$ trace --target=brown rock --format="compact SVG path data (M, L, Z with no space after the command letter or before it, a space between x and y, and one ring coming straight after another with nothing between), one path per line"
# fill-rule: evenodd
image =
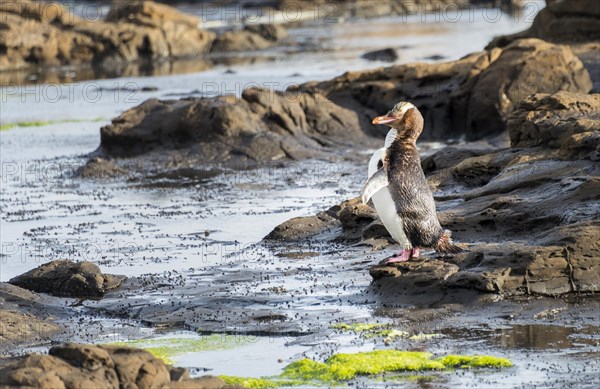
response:
M319 93L303 93L295 94L269 91L264 89L252 88L244 91L241 98L231 96L207 99L203 98L174 101L160 101L152 98L139 106L129 110L101 129L101 147L105 154L117 156L129 156L145 153L154 149L172 149L191 148L205 162L217 161L221 162L236 158L241 160L268 161L286 158L299 159L326 153L328 145L341 146L342 142L348 143L350 139L367 139L359 128L356 114L333 103Z
M126 277L107 274L102 274L98 266L90 262L82 262L76 263L66 260L55 260L42 265L10 280L9 283L40 293L47 293L60 296L91 298L101 297L107 291L118 287Z
M2 319L0 323L0 345L4 345L8 343L16 343L33 340L44 341L51 335L59 331L61 327L51 322L26 313L5 309L3 306L0 310L0 316Z
M171 381L169 373L170 369L160 360L143 350L125 347L97 346L78 344L68 344L52 347L47 355L30 354L18 361L0 368L0 387L16 387L27 386L31 387L68 388L100 387L105 388L135 388L139 389L166 388L222 389L226 387L225 383L218 378L209 376L188 380L189 372L175 381Z
M288 34L287 30L282 25L278 24L250 24L244 27L245 30L259 35L268 41L277 42L287 38Z
M600 167L598 163L600 133L597 95L578 94L561 91L551 95L546 94L532 95L523 102L511 117L509 127L513 148L492 149L476 144L473 152L467 152L470 145L452 146L435 153L423 161L434 191L440 222L452 231L456 242L470 242L464 253L443 257L435 257L428 262L413 261L391 266L375 266L371 268L374 289L386 293L427 293L440 297L453 288L469 289L506 295L534 294L555 296L571 292L594 292L600 290ZM353 242L363 239L372 240L386 236L377 232L378 220L362 216L370 213L358 208L355 199L341 204L335 214L338 219L345 214L344 229L337 231L337 240L344 241L351 230Z
M420 139L427 140L466 136L469 141L502 133L506 128L507 115L524 99L531 93L553 93L563 90L588 94L592 87L590 76L580 60L568 47L553 45L534 38L515 42L502 49L495 49L467 56L457 61L431 64L419 63L395 66L360 72L350 72L332 80L319 83L308 83L300 86L299 90L318 90L338 105L363 113L360 117L362 127L369 135L386 130L374 127L370 122L372 117L387 111L398 101L405 100L413 102L423 114L426 126Z
M257 33L245 30L239 30L237 31L228 31L217 36L212 45L211 52L250 51L267 49L273 43Z
M511 140L511 145L515 147L527 147L544 145L556 148L561 147L571 137L575 142L578 137L572 138L575 134L587 133L591 134L600 132L600 94L584 95L561 91L554 94L536 94L529 96L521 102L517 111L510 116L508 122L508 128Z
M394 285L394 288L397 293L419 294L424 293L428 290L441 290L445 284L445 280L460 269L457 265L438 260L430 261L413 261L396 263L389 265L381 265L371 268L370 273L374 280L377 281L381 278L386 279L389 288L390 283Z
M5 0L0 8L1 28L4 32L0 37L0 70L21 68L33 65L86 65L92 64L106 67L125 66L145 59L176 58L197 56L207 52L215 36L213 32L202 31L199 27L199 21L196 17L181 13L170 7L149 1L115 2L105 21L92 21L81 19L69 13L67 9L56 3L47 4L25 0Z
M99 158L93 158L87 161L85 165L78 169L77 174L84 178L98 178L102 179L107 178L117 177L127 173L127 170L121 167L113 160L97 157Z
M596 41L600 40L600 5L597 1L583 0L546 0L546 7L541 10L536 16L531 26L528 30L514 34L495 38L487 47L503 47L517 39L533 37L556 43L570 43Z

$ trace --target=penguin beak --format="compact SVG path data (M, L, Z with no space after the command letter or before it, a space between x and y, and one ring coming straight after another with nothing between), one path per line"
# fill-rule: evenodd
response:
M398 118L394 116L389 116L385 115L383 116L379 116L373 119L372 123L375 124L388 124L393 122L397 120Z

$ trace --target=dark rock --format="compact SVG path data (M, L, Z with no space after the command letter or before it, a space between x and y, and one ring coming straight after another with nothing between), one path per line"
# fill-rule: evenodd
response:
M87 161L86 164L77 170L77 175L84 178L109 178L121 176L127 173L128 171L117 164L114 160L102 158L96 157L98 158L93 158Z
M425 59L434 61L438 61L442 60L446 58L447 57L442 55L436 54L423 58Z
M386 111L400 100L410 100L418 106L425 118L424 140L456 138L479 139L504 133L508 115L531 93L552 93L562 90L587 93L591 88L589 76L579 59L566 46L558 46L534 39L519 41L505 48L471 55L454 62L434 64L419 63L345 74L330 81L308 83L284 92L276 92L253 88L244 91L241 98L226 96L211 98L188 98L177 101L151 99L125 112L101 130L100 158L146 156L139 164L164 170L164 165L178 157L188 168L213 161L241 163L312 158L335 158L360 141L365 147L379 143L374 136L383 135L385 128L371 124L372 117ZM97 160L79 172L88 176L120 173L112 163Z
M466 113L467 126L474 131L478 129L480 135L496 134L506 130L506 118L516 107L520 102L532 93L553 93L561 91L578 92L588 93L592 87L591 80L581 61L576 57L568 47L549 44L538 40L528 39L517 41L507 46L493 62L481 74L476 81L470 94L467 105L468 109Z
M387 49L376 50L365 53L360 57L371 61L395 62L399 57L395 49L391 48L385 48Z
M451 146L434 153L422 162L435 195L440 223L454 232L452 237L464 247L466 252L446 257L436 257L430 262L414 261L387 266L379 265L371 269L375 289L393 293L431 293L442 296L448 289L464 288L507 295L529 294L556 295L572 292L597 292L600 288L600 169L598 164L600 148L600 118L599 95L578 94L562 91L551 95L539 94L529 96L509 118L509 131L513 147L495 149L479 144L469 151L470 145ZM334 215L340 228L331 240L354 242L384 238L387 234L376 235L378 221L373 213L362 209L355 198L341 204Z
M546 7L541 10L536 16L531 26L528 30L514 34L495 38L487 47L488 49L494 47L503 47L518 39L529 38L533 37L556 43L569 43L592 42L600 40L600 3L596 1L584 0L546 0Z
M211 48L211 52L221 52L244 51L262 50L272 46L272 42L266 39L257 33L245 30L238 30L236 31L227 31L217 36Z
M508 128L512 146L516 147L549 146L555 148L561 147L565 142L576 134L600 132L600 95L582 95L562 91L552 95L546 94L534 94L522 101L518 109L508 120Z
M253 88L244 91L241 98L230 96L214 98L191 98L175 101L148 100L139 106L129 110L101 129L101 148L104 153L115 156L131 156L145 153L154 149L173 149L192 148L195 154L204 161L226 161L232 159L258 161L268 161L280 159L300 159L326 153L331 146L340 147L351 139L369 141L360 128L356 114L333 103L319 92L285 93Z
M10 280L9 283L30 290L40 293L47 293L58 296L76 297L83 298L95 298L102 297L105 292L118 287L126 277L118 275L102 274L98 266L90 262L80 262L76 263L66 260L56 260L40 266Z
M278 241L286 241L288 242L301 240L318 235L330 230L338 225L338 219L326 212L322 212L315 216L299 217L291 219L279 225L264 238L265 240Z
M288 37L288 33L286 28L279 24L249 24L244 27L245 30L259 35L269 41L278 42Z
M99 346L69 343L65 345L52 347L47 355L30 354L11 364L4 366L0 369L0 386L5 387L21 387L76 388L91 387L114 388L159 388L164 387L175 388L212 389L227 388L226 384L218 378L209 376L189 379L189 372L185 369L171 368L148 352L140 349L112 346ZM176 380L171 380L171 373L175 370L185 370L185 372L176 375Z
M456 61L444 63L417 63L357 72L350 72L328 81L304 84L297 89L304 91L320 91L336 104L360 113L361 126L369 133L386 130L375 128L370 122L371 118L388 110L398 101L405 100L413 102L425 117L425 127L421 140L434 140L466 136L469 141L500 134L505 130L507 117L524 98L533 93L553 93L563 90L580 93L588 93L592 87L590 76L581 62L568 47L554 45L533 38L515 42L507 47L473 54Z

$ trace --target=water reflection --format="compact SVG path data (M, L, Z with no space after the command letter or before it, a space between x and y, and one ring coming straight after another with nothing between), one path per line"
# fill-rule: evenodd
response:
M600 338L600 328L591 326L581 329L573 327L567 327L555 325L533 324L520 324L513 325L509 328L495 329L446 329L441 332L445 335L454 338L462 338L467 337L471 340L488 340L501 347L507 349L564 349L575 348L583 346L593 346L597 344Z

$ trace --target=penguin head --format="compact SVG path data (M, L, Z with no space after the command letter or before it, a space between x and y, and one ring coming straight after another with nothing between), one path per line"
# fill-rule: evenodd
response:
M419 111L411 102L402 101L398 103L385 115L374 118L372 122L374 124L385 124L392 128L397 130L398 137L407 138L414 138L414 141L420 134L423 127L423 118Z

